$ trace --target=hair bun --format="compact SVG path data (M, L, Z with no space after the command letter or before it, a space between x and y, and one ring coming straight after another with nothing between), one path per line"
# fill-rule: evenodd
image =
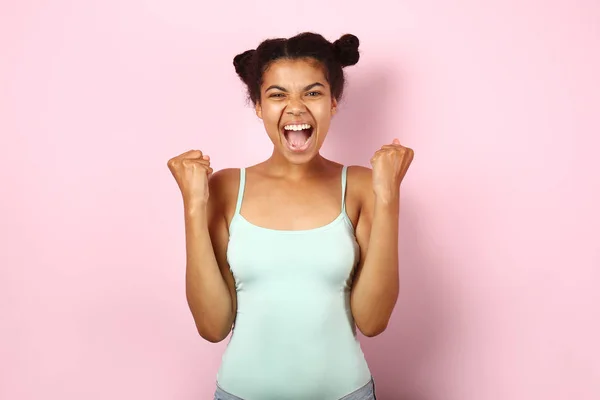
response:
M345 34L333 43L335 54L342 67L354 65L358 62L360 57L358 49L360 44L359 40L355 35L349 34Z
M245 81L247 76L248 70L248 66L250 61L253 57L257 50L248 50L234 57L233 64L235 68L237 74L239 75L241 79Z

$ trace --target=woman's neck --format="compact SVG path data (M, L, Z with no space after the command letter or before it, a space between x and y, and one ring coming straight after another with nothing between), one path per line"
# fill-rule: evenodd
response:
M292 163L278 152L274 152L271 157L264 162L263 166L268 174L279 177L284 177L290 180L301 180L321 173L331 163L319 154L306 163L296 164Z

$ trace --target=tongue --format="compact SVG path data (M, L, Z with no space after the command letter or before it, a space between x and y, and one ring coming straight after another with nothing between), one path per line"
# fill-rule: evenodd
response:
M310 135L309 130L302 130L298 131L288 131L287 138L289 143L294 147L299 147L305 144L308 139Z

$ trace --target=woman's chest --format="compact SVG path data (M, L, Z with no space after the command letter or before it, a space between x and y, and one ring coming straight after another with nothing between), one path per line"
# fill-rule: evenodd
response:
M319 184L289 185L258 184L246 186L240 210L240 214L248 221L258 226L278 230L305 230L317 228L327 225L345 213L355 227L358 219L359 209L358 200L350 196L343 196L341 185L334 182L324 182Z
M349 221L342 215L330 223L315 229L291 231L279 231L259 227L238 216L231 228L227 252L228 262L238 285L246 285L255 283L260 285L272 283L280 287L285 282L289 282L293 285L303 282L309 285L325 285L337 288L346 285L359 259L359 248Z

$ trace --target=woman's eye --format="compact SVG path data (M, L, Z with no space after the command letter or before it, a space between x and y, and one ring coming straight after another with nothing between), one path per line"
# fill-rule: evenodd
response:
M278 98L283 97L283 94L281 93L274 93L276 94L272 94L270 97L274 98Z
M321 93L317 91L311 91L313 92L309 92L308 94L310 97L314 97L320 95Z

